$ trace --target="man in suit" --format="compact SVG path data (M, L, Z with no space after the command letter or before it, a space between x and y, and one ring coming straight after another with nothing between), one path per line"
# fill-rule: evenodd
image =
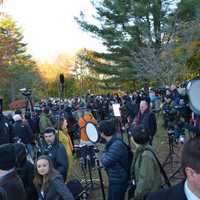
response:
M163 190L159 192L153 194L147 199L150 200L156 200L160 199L165 200L179 200L177 199L184 200L200 200L200 137L195 137L191 139L184 145L182 153L182 157L181 161L183 173L184 173L186 178L180 183L166 190Z

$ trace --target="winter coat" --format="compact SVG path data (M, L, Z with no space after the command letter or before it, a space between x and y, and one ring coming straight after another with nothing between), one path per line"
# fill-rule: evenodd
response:
M63 176L64 180L66 179L68 170L68 157L65 149L63 145L63 144L60 143L57 138L56 138L53 144L51 145L46 144L48 143L44 143L43 150L42 150L44 155L46 155L50 157L54 165L55 169L59 171L62 176Z
M154 113L149 111L150 110L146 110L142 115L140 111L138 114L138 115L134 121L136 122L136 126L141 126L145 128L151 138L153 138L153 137L156 133L157 129L157 125L156 118Z
M47 191L44 192L44 198L40 193L38 200L74 200L74 198L69 190L66 185L65 185L61 176L56 176L54 177L53 177L48 188L47 187Z
M135 155L134 161L132 167L132 179L134 179L136 184L135 197L136 200L143 200L151 193L157 191L161 188L161 177L160 168L157 161L154 156L152 152L153 150L151 146L149 145L142 145L137 148ZM151 151L148 151L149 148Z
M5 116L4 115L0 113L0 145L3 144L9 143L11 141L11 137L9 123Z
M12 129L12 135L13 137L17 137L21 139L24 144L29 144L33 143L34 137L33 133L29 125L21 120L20 120L18 121L17 121L13 124Z
M48 116L48 114L42 113L41 112L39 123L39 128L41 133L43 133L47 127L52 127L53 126Z
M101 158L101 162L107 173L108 174L109 182L111 185L114 184L127 184L128 180L128 174L126 170L123 166L127 166L128 164L128 152L127 148L120 139L115 136L113 136L111 140L106 144L105 150L102 155Z
M23 184L21 180L17 175L15 171L14 170L1 177L0 178L0 187L1 187L6 191L7 195L7 200L15 200L17 199L22 200L26 200L26 195L25 190Z
M168 189L162 190L158 192L154 193L152 195L151 194L147 200L187 200L187 198L184 191L184 185L185 181L182 182Z
M26 160L21 167L17 169L17 173L21 179L22 179L27 196L28 199L30 200L34 200L38 199L35 197L37 197L35 188L33 184L34 172L34 168L33 164Z
M68 168L69 175L71 171L73 166L73 157L72 153L73 151L73 147L70 136L68 135L67 130L62 130L64 131L59 130L59 141L64 145L68 158L68 162L69 168L68 166L69 170Z

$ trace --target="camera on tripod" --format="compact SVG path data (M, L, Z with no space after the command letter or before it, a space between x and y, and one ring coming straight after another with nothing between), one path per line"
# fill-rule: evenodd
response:
M32 92L31 89L23 88L19 89L19 91L23 94L21 95L27 96L25 97L31 96Z

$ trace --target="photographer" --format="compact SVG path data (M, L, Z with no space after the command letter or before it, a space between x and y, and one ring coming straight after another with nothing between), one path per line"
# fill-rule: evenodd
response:
M164 127L166 130L169 126L171 121L172 123L175 120L177 111L175 109L174 104L172 100L172 97L169 95L168 95L164 97L164 103L162 109L163 119L164 123Z
M138 128L135 128L132 135L134 144L135 144L136 148L135 156L134 161L132 167L132 183L135 184L135 189L134 194L131 194L131 196L134 196L134 200L145 200L146 198L149 194L158 190L161 188L161 175L159 166L157 161L154 155L154 151L151 145L149 145L149 135L145 129L141 127L136 127Z
M15 140L21 140L22 143L27 144L29 145L34 143L34 136L30 126L29 125L29 124L23 121L21 115L17 114L16 113L13 117L14 121L15 121L13 125L12 126L11 133L12 131L12 137L14 138L12 138L14 142L19 142L17 141Z
M101 137L106 140L106 143L105 150L102 155L101 160L101 162L107 173L109 182L108 195L108 200L123 200L126 190L128 183L129 177L129 173L127 173L129 164L128 161L128 150L122 140L116 137L114 124L113 121L109 120L103 120L105 121L101 121L99 125L99 129L101 133Z
M158 199L165 200L199 200L200 198L200 147L200 137L196 137L191 139L184 145L182 153L181 160L182 169L186 179L185 179L180 183L174 186L169 189L158 192L151 195L148 200L160 200Z

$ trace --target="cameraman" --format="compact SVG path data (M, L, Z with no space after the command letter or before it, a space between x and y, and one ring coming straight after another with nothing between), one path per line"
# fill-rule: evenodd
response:
M164 103L162 109L163 119L164 123L164 127L165 129L169 128L170 122L174 122L176 117L176 110L174 104L173 100L172 102L172 97L170 95L166 95L164 98Z
M101 137L106 140L106 143L105 150L102 155L101 160L101 162L107 173L109 182L108 195L108 200L123 200L125 195L126 189L128 185L129 175L126 170L124 166L128 166L128 150L127 148L121 139L117 138L115 132L114 122L110 120L103 120L105 121L101 121L99 125L99 129L101 133Z

